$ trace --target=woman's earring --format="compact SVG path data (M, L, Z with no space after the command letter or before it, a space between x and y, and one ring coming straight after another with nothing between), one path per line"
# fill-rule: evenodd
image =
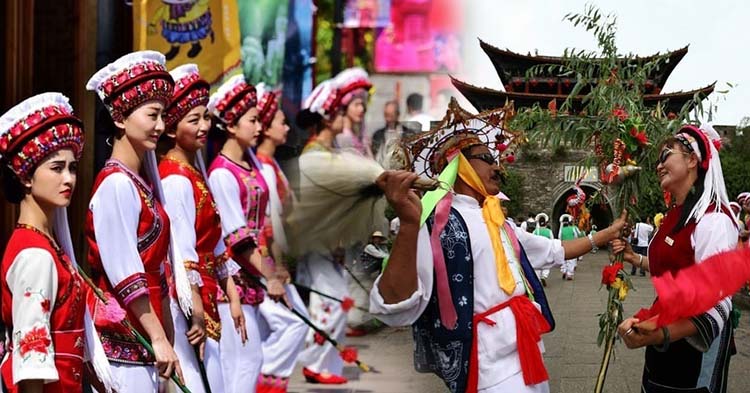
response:
M105 143L110 147L113 147L113 138L114 137L110 136L105 139Z

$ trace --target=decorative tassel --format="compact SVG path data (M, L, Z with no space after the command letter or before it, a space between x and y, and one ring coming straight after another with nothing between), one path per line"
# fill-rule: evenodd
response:
M84 329L85 351L97 376L104 386L108 393L119 390L117 382L111 372L111 368L99 338L96 333L94 324L88 308L86 307L84 319ZM78 267L77 261L75 255L70 234L66 208L62 207L56 209L54 217L54 231L58 241L62 249L69 258L74 267ZM124 315L120 320L124 319Z
M176 235L174 231L174 226L170 226L170 246L169 259L174 278L174 283L180 308L187 318L192 314L192 292L190 283L188 279L184 264L185 259L179 254L179 249L174 245L178 237ZM146 152L144 163L144 169L151 183L155 197L165 206L167 202L164 196L155 155L153 151Z

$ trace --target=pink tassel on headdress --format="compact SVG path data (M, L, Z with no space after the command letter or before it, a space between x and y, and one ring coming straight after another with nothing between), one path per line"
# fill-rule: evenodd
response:
M665 326L678 320L692 317L703 313L715 306L719 301L733 294L743 286L750 278L750 248L744 248L714 255L700 263L679 271L676 275L668 272L658 277L653 277L652 281L658 298L650 309L641 309L635 316L642 321L649 320L655 324L655 328ZM651 323L646 327L651 328Z

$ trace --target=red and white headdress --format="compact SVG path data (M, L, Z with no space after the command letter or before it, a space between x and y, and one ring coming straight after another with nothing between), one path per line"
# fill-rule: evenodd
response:
M25 179L42 160L50 154L65 148L71 148L76 158L80 159L83 150L84 136L82 122L73 115L73 109L70 105L68 98L59 93L44 93L29 98L15 106L0 117L0 156L21 179Z
M328 119L334 108L333 105L337 99L337 90L332 80L326 80L317 85L303 103L302 108L303 111L309 111L310 113L317 114Z
M197 64L184 64L172 70L170 73L175 82L174 92L170 103L165 113L165 125L168 130L174 129L179 121L187 115L193 108L203 105L207 105L209 100L209 90L210 86L208 82L201 78Z
M130 53L103 68L91 77L86 86L86 90L95 91L109 111L114 121L121 121L133 110L145 102L154 100L162 102L166 107L170 102L174 89L174 82L171 76L167 71L165 65L165 56L158 52L146 50Z
M744 204L747 199L750 198L750 192L741 192L737 197L737 202L740 204Z
M216 92L210 96L208 106L209 111L226 125L232 125L236 123L238 119L250 109L257 105L257 94L254 86L246 82L243 75L236 75L231 78L222 84Z
M265 83L261 83L256 86L258 100L257 107L259 111L259 117L263 125L264 129L267 129L270 125L278 109L278 99L277 94L272 91Z
M693 219L698 222L713 203L716 212L721 211L722 207L729 208L729 201L719 157L719 150L721 146L721 139L719 135L710 124L699 127L692 125L686 125L680 128L675 137L686 149L697 156L701 170L705 172L703 192L690 213L688 220Z
M369 76L365 70L358 67L354 67L342 71L332 80L337 89L337 102L334 103L334 107L344 107L350 103L356 97L360 97L366 100L369 95L369 91L373 86L369 79Z

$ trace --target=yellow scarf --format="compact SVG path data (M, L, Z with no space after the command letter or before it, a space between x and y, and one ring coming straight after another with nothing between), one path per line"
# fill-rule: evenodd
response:
M501 238L500 231L505 221L505 217L502 210L499 198L493 195L488 195L483 183L469 162L462 153L459 153L459 161L458 176L470 187L481 194L484 198L482 209L482 214L490 236L495 256L496 269L498 281L500 286L506 294L510 295L514 292L516 283L511 271L505 252Z

